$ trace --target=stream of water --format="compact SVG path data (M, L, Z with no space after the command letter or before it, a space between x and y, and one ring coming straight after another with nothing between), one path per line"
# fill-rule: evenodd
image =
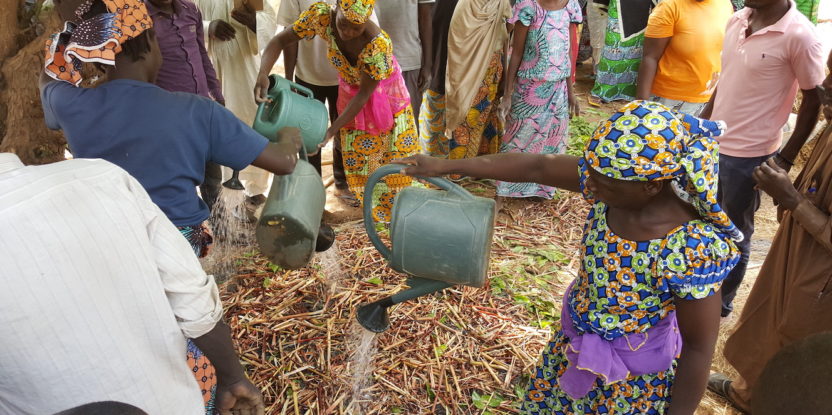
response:
M245 200L245 192L241 190L234 190L222 186L217 200L212 210L211 217L209 221L214 235L214 241L208 256L202 260L203 267L209 274L213 274L218 283L224 281L233 276L238 265L236 259L252 246L254 242L253 225L248 222L244 204Z
M338 243L336 240L331 247L327 251L321 252L316 254L316 259L321 267L321 271L325 279L327 293L331 296L343 291L344 287L342 284L346 277L346 273L340 263L340 252Z
M371 389L373 385L372 376L374 368L374 357L377 352L376 339L376 334L365 329L354 319L350 331L350 336L348 344L349 350L353 351L348 366L350 370L349 379L352 394L350 400L347 405L346 413L357 415L361 415L365 413L368 405L372 399L372 393Z
M371 387L373 386L372 374L374 369L374 357L377 352L375 333L366 330L354 318L348 332L347 348L351 353L344 379L351 393L350 398L347 402L346 413L353 415L361 415L366 413L368 404L372 401ZM329 250L316 254L316 259L321 267L321 271L325 279L325 285L330 296L336 295L345 289L344 283L348 275L340 263L340 253L337 240Z

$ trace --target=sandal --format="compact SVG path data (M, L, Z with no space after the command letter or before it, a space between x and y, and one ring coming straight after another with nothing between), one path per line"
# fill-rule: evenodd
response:
M345 190L340 189L336 189L335 195L340 201L348 206L355 208L360 207L360 202L351 191L344 189Z
M601 99L590 94L587 98L587 103L591 106L596 107L600 107L601 105Z
M707 385L707 389L725 400L735 408L744 413L741 406L737 404L731 396L730 392L732 389L731 385L733 381L722 373L715 372L710 374Z

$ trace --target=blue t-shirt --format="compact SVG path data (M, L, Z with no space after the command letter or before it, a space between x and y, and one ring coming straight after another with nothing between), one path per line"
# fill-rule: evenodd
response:
M74 158L100 158L116 164L134 176L144 187L152 199L176 226L198 225L209 217L208 206L197 196L196 187L203 182L206 161L210 161L240 170L252 163L264 150L268 141L220 105L208 99L193 94L168 92L152 84L131 80L113 80L94 88L77 88L65 82L52 82L43 89L42 100L46 123L49 128L63 130Z

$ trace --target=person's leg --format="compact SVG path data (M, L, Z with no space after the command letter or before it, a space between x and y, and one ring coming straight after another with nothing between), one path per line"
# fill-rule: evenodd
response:
M595 74L595 67L600 62L601 54L603 50L605 40L604 39L607 23L607 15L603 8L603 6L590 0L590 2L587 6L587 24L590 34L590 44L592 49L593 67L592 73Z
M721 289L722 297L722 316L727 317L733 310L733 300L744 277L748 264L754 227L754 215L760 204L760 193L755 188L756 183L752 177L753 169L766 160L769 156L746 158L736 157L720 154L719 169L719 203L734 224L744 234L744 240L736 244L741 252L741 257L739 262L724 281Z
M403 71L402 74L406 87L410 96L411 104L415 120L419 120L419 112L421 107L422 95L420 92L418 83L420 70L416 69L417 70ZM416 127L418 132L419 127L417 123Z
M333 172L334 182L336 189L344 191L349 189L346 178L344 167L340 136L336 136L333 140ZM337 110L338 88L336 85L331 87L326 87L326 98L328 102L330 113L330 118L332 122L337 118L338 114Z
M202 198L208 206L209 211L213 211L213 207L219 196L220 188L222 181L222 175L221 166L212 162L207 162L205 166L205 174L203 182L199 187Z

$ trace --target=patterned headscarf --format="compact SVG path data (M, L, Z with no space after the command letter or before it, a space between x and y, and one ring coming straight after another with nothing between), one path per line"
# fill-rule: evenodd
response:
M724 234L735 241L741 241L743 236L720 207L717 200L718 162L718 142L713 138L725 132L725 124L720 121L709 121L673 111L661 104L648 101L633 101L620 109L597 128L587 146L584 156L579 162L583 183L589 175L587 167L614 179L637 181L673 180L676 193L684 200L693 205L701 216L713 224Z
M338 5L346 18L351 22L355 24L363 24L369 19L373 11L375 0L338 0Z
M75 11L76 21L66 21L63 32L53 34L46 42L45 72L55 80L65 81L77 86L83 80L80 72L82 62L95 62L114 66L116 55L121 52L123 43L136 37L146 30L152 28L153 23L142 0L86 0ZM88 12L94 1L102 1L109 12L86 19L82 17Z

